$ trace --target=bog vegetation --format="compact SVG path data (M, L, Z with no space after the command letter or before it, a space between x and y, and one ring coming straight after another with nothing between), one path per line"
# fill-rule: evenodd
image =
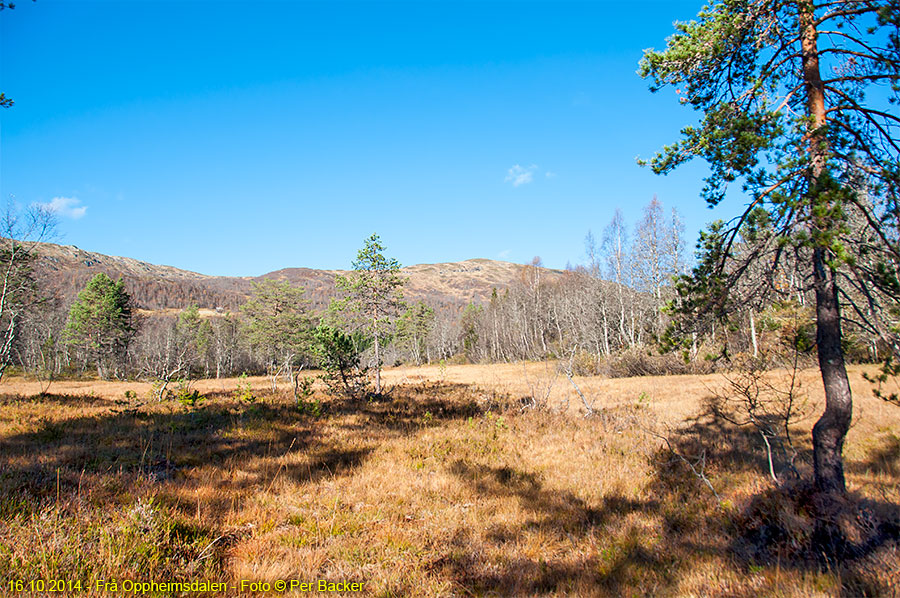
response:
M38 381L7 380L0 415L0 496L0 578L19 579L265 580L290 578L362 581L367 596L540 595L599 596L644 595L851 595L890 596L900 580L897 555L900 412L872 395L862 366L850 366L861 415L849 435L845 455L851 493L835 516L845 531L844 542L834 547L814 538L816 514L812 505L810 427L824 400L815 370L798 373L797 414L790 420L792 446L770 435L771 463L759 430L712 400L726 386L718 374L635 378L575 377L594 410L589 418L570 384L543 363L490 365L436 365L387 369L382 378L390 394L373 401L331 393L317 380L301 403L285 381L273 392L268 376L196 381L202 401L157 400L150 382L61 381L41 395ZM787 382L787 370L761 379L779 388ZM530 408L531 396L540 397L545 409Z
M111 576L154 580L315 578L360 581L375 595L814 595L888 595L900 587L899 409L896 388L900 302L899 182L896 104L900 90L900 11L894 2L791 2L752 0L713 4L669 39L665 51L647 51L640 69L656 90L671 84L701 120L646 164L662 174L697 156L712 168L702 195L715 205L739 179L751 203L734 221L711 223L689 265L680 215L653 198L632 228L617 210L598 238L588 232L585 263L551 278L536 257L512 284L467 307L404 301L401 269L376 234L365 240L347 276L338 277L329 308L313 311L303 289L275 279L259 282L238 311L209 314L189 305L176 315L138 311L124 282L98 273L69 305L49 296L33 272L35 243L52 229L52 215L35 208L5 213L0 296L0 520L0 573L7 579L79 579L86 585Z

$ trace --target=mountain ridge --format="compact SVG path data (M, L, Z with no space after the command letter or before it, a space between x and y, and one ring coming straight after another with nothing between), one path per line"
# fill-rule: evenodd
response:
M283 268L257 276L213 276L171 266L154 264L129 257L108 255L86 250L73 245L38 243L35 248L35 272L46 288L64 303L68 304L94 275L103 272L113 278L122 278L138 309L149 311L179 309L191 305L221 311L235 311L246 299L252 289L252 282L266 279L283 280L304 287L315 308L323 308L335 293L334 277L350 271L294 267ZM457 262L444 262L404 266L400 273L408 279L403 294L411 301L422 300L435 306L460 306L489 299L494 289L502 290L516 283L527 266L486 258L474 258ZM540 268L550 278L562 277L564 271Z

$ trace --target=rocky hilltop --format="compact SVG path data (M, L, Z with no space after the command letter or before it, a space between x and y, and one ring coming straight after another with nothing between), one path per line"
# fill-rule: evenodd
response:
M49 289L65 304L69 303L90 278L102 271L114 279L123 278L137 308L152 311L179 309L195 304L202 308L232 312L243 303L251 290L251 282L266 278L287 281L305 288L314 307L323 308L334 294L334 277L347 271L288 268L253 277L232 277L210 276L169 266L152 264L127 257L110 256L84 250L74 246L43 243L37 247L35 270L44 287ZM404 266L402 273L408 280L404 293L408 301L423 300L434 306L461 306L473 301L487 300L494 289L503 290L522 278L523 265L485 259L472 259L459 262ZM542 275L552 279L563 275L563 271L544 269Z

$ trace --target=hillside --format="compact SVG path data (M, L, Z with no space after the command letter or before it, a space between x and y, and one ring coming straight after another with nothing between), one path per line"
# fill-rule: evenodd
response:
M37 249L38 258L35 269L41 282L64 303L68 303L93 275L102 272L113 278L123 278L137 308L147 310L180 309L192 304L209 309L233 310L243 303L251 289L251 282L266 278L286 281L304 287L315 308L324 307L334 292L334 277L347 271L322 270L300 267L282 269L254 277L232 277L210 276L169 266L152 264L127 257L110 256L84 250L75 246L41 243ZM523 266L507 262L484 259L472 259L459 262L415 265L403 268L402 273L409 279L404 293L408 301L423 300L434 306L461 306L473 301L482 301L489 298L493 289L504 290L521 278ZM558 270L542 269L542 274L550 279L560 278L564 273Z
M493 289L505 289L519 280L523 269L522 265L486 259L472 259L459 262L411 265L403 268L401 273L409 279L403 292L408 301L423 300L432 305L464 305L470 302L487 301L490 297ZM288 281L293 284L303 286L317 303L320 296L330 297L334 290L334 276L340 274L347 274L347 271L318 270L307 268L288 268L269 273L257 278L271 278ZM563 271L543 269L551 277L562 277Z

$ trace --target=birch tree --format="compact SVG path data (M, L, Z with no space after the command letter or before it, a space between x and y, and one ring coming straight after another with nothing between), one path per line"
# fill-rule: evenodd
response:
M41 301L33 272L34 253L40 241L47 240L55 231L56 221L53 213L39 206L33 206L23 211L19 211L13 202L8 202L0 222L0 286L0 380L13 359L13 348L19 335L22 321L28 311Z
M628 324L634 319L629 317L628 309L626 307L626 287L631 285L628 250L628 228L621 210L617 208L611 221L604 230L603 237L603 250L606 257L607 265L608 279L615 284L615 295L618 306L617 325L620 337L625 341L630 338L629 345L633 346L635 334L627 332ZM631 310L633 314L633 304Z

